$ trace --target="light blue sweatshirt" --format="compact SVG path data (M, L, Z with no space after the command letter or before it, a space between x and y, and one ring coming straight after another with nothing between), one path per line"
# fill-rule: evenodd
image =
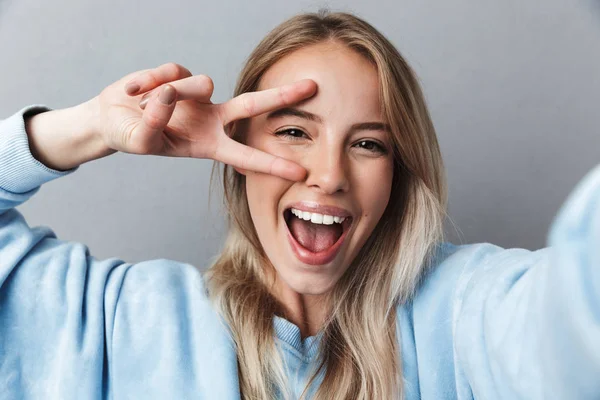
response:
M50 169L31 157L22 113L49 110L39 105L26 107L0 123L0 399L239 399L236 353L229 332L208 301L201 273L194 266L164 259L131 264L115 258L99 260L90 255L85 244L62 241L47 227L30 227L15 208L38 192L40 185L75 171L60 172ZM522 249L504 249L487 243L456 246L446 242L441 246L434 270L426 277L413 301L397 309L406 399L600 399L600 165L576 187L552 224L547 248L533 252ZM276 341L288 364L290 381L295 393L300 394L316 357L318 335L301 340L299 329L290 322L276 316L274 323Z

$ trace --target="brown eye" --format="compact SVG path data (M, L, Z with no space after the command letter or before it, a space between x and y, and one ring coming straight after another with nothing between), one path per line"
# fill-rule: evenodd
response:
M290 129L286 129L276 132L275 135L278 136L282 136L287 137L292 140L301 139L307 135L302 131L302 130L294 128L288 128Z
M368 151L376 153L384 154L387 152L386 151L385 147L378 143L374 141L370 140L362 140L358 142L357 142L355 146Z

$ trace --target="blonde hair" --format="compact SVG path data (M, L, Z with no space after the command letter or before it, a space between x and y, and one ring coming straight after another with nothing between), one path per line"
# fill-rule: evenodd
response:
M391 135L394 149L394 165L392 189L388 206L370 237L329 295L332 307L319 344L319 362L304 392L322 378L314 395L314 399L389 399L402 397L402 365L396 321L396 307L411 299L439 244L442 240L447 194L444 168L434 128L418 81L409 65L390 42L370 24L351 14L322 11L294 16L271 31L252 52L241 72L234 95L257 90L262 76L274 63L296 50L306 46L326 42L336 43L358 52L376 67L380 83L380 97L385 119L392 127ZM260 245L250 214L245 188L245 176L224 165L223 178L225 201L228 210L229 232L222 253L206 274L210 298L230 328L237 350L240 391L244 399L269 399L282 395L289 398L283 360L275 344L273 322L274 315L281 312L280 306L268 290L271 284L266 268L273 268ZM247 121L241 121L231 126L231 135L239 140Z

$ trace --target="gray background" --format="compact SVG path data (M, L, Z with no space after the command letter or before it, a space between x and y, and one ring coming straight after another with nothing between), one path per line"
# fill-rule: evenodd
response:
M455 225L448 224L449 239L456 243L490 242L507 247L538 248L544 246L551 221L572 188L600 159L600 6L597 1L538 0L374 1L283 2L279 0L206 2L186 0L152 1L0 0L0 72L2 76L0 118L5 118L27 104L42 103L57 108L71 106L95 96L104 87L128 73L173 61L213 78L216 86L214 102L228 99L243 61L268 30L296 12L317 10L321 7L356 12L386 34L414 67L423 83L447 166L450 190L450 215ZM132 262L156 258L169 258L203 267L218 253L225 233L219 195L216 190L209 205L210 161L119 154L83 165L76 173L46 185L33 199L20 208L31 224L52 226L59 238L86 243L97 258L116 256Z

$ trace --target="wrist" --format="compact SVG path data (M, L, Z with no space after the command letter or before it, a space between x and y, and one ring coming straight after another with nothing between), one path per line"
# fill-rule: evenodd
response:
M86 162L106 156L115 152L107 147L96 129L96 122L97 118L94 106L94 99L73 107L45 112L28 117L25 121L31 152L34 157L48 167L60 171L68 170Z
M106 144L100 128L101 124L99 111L98 96L87 101L65 110L68 118L76 121L76 128L73 133L84 146L82 147L87 147L86 152L91 160L100 158L117 152Z

